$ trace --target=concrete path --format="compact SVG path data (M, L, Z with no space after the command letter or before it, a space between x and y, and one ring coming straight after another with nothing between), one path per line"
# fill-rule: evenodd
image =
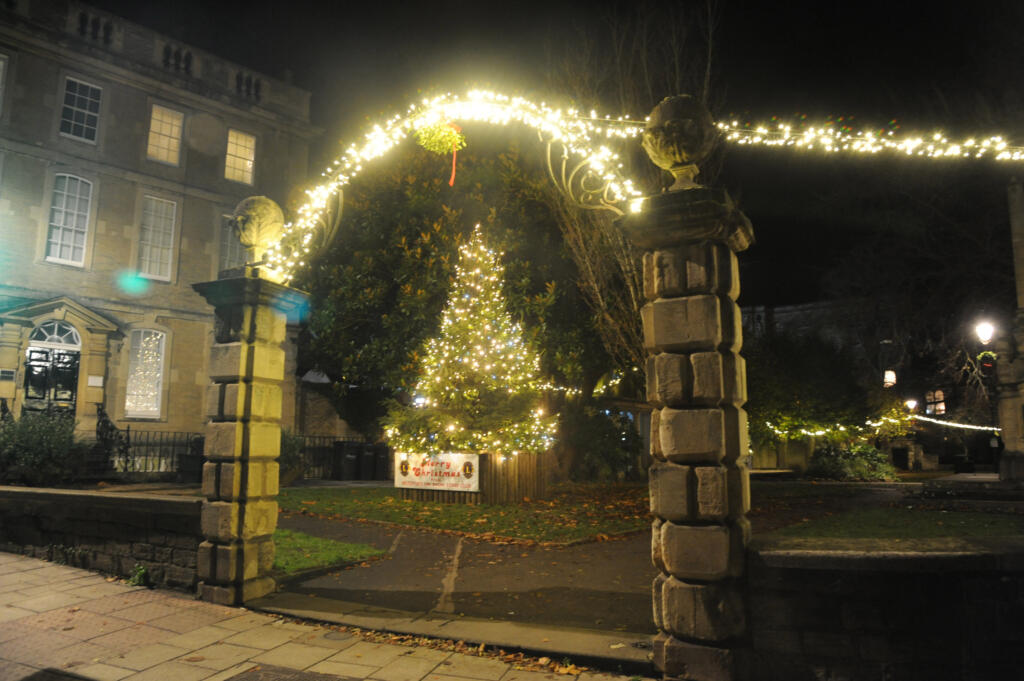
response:
M492 656L479 656L431 647L372 642L359 635L323 626L291 622L265 614L199 602L185 594L125 586L92 572L0 552L0 681L90 679L96 681L218 681L232 679L239 681L327 681L338 678L389 681L556 681L625 681L625 677L585 672L560 673L525 671Z
M651 612L650 585L656 573L650 558L650 538L647 532L611 541L562 546L549 546L494 543L453 535L360 522L282 514L278 526L344 542L367 543L388 552L388 557L359 567L306 578L285 586L287 592L405 612L409 618L428 614L498 620L535 625L592 629L608 633L629 632L645 636L655 633Z

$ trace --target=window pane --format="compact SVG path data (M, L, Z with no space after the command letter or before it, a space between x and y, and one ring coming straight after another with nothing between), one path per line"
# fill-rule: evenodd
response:
M139 256L139 272L145 276L170 280L172 253L169 247L173 241L176 203L147 195L143 197L143 206L140 227Z
M253 184L253 177L255 154L255 137L239 131L231 129L229 131L225 165L225 178L231 180L248 184Z
M87 235L89 207L91 196L91 182L69 175L56 175L50 213L47 243L47 258L77 265L84 265L84 247Z
M222 216L220 235L220 247L219 270L224 270L239 267L249 262L251 254L241 243L233 228L229 216Z
M69 77L65 82L64 104L62 108L60 128L61 132L67 135L90 141L95 141L97 137L98 121L98 115L100 108L101 90Z
M159 331L146 329L137 329L132 331L130 339L130 352L129 373L126 390L125 415L135 417L159 417L160 413L164 356L165 334Z
M152 112L151 123L147 147L147 156L151 159L175 165L179 164L183 121L183 114L154 104Z

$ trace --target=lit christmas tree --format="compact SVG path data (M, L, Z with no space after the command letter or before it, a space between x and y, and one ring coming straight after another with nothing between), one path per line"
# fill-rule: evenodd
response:
M489 453L506 456L546 451L552 445L557 422L540 408L541 382L538 377L539 358L522 340L522 331L508 313L501 289L504 271L497 254L486 247L478 224L469 242L461 247L455 282L442 318L440 335L427 342L412 406L393 404L385 421L387 438L399 454L435 454L444 452Z

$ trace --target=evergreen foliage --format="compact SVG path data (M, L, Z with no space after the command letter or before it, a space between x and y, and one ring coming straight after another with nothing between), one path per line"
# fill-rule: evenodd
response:
M436 453L448 451L509 454L536 453L551 448L556 421L539 407L542 385L539 376L539 357L524 343L522 330L507 311L502 290L504 271L497 254L486 247L478 224L469 242L460 248L460 258L448 302L442 314L440 335L427 341L421 363L421 377L413 392L413 405L404 405L392 400L385 422L386 432L393 447L399 452Z

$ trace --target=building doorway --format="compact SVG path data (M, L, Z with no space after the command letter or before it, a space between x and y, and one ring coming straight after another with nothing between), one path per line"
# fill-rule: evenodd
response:
M26 353L23 412L53 410L67 411L74 414L76 408L81 347L81 339L76 329L65 321L50 320L39 324L31 333Z

